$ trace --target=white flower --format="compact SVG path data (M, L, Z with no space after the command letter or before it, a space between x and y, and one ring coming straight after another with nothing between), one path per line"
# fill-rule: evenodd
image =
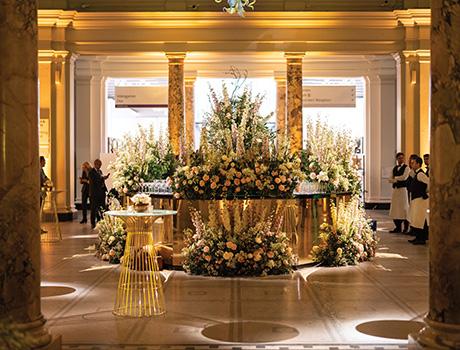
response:
M143 193L139 193L132 197L131 196L131 201L132 201L134 205L147 205L151 204L151 199L148 195Z
M312 172L311 174L310 172L310 179L315 180L317 177L316 173Z

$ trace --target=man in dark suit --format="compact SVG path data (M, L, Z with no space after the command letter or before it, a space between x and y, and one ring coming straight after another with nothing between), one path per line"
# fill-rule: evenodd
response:
M49 179L46 175L44 171L44 168L46 164L46 160L44 156L40 156L39 160L40 162L40 210L42 210L42 208L43 202L46 196L46 188L49 184ZM48 231L43 228L41 228L41 234L46 233Z
M107 188L105 184L105 180L110 176L110 173L104 176L101 170L102 163L100 159L96 159L94 162L94 166L89 172L89 191L91 211L91 227L94 228L96 224L96 222L102 219L102 213L105 209L106 205L106 196Z

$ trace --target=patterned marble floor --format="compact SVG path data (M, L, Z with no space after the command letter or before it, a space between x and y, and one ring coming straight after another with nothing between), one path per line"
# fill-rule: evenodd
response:
M308 267L297 271L291 276L259 278L245 278L231 279L192 277L180 271L164 271L167 314L158 318L146 319L118 318L111 314L119 274L118 267L98 260L88 248L96 242L96 234L87 227L74 222L61 224L64 238L59 244L42 244L42 308L52 334L62 335L65 350L105 350L114 349L137 350L170 349L268 349L312 349L316 350L375 349L407 349L407 334L418 329L428 304L428 247L407 244L407 237L386 232L392 226L385 212L372 211L368 213L378 220L380 242L377 258L372 262L353 267L335 268Z

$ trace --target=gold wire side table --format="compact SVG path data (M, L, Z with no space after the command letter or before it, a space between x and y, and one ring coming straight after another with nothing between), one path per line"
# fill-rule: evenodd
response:
M58 194L65 191L53 190L42 190L41 194L42 198L42 201L40 209L41 236L41 242L46 243L54 243L58 242L62 240L62 235L58 217L58 213L57 209L56 198Z
M153 224L160 218L174 215L178 212L170 210L153 210L139 213L126 210L109 211L104 214L122 219L126 223L128 232L124 254L121 264L121 268L115 304L113 312L116 316L139 317L148 317L160 315L166 312L161 276L156 257L155 243L153 239L152 230Z

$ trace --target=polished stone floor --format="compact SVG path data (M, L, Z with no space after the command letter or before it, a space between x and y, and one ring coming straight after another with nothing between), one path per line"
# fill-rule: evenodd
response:
M428 304L428 247L407 244L407 236L387 233L392 226L384 211L369 211L370 215L378 220L380 242L376 260L353 267L335 268L308 267L295 272L292 276L230 279L194 277L179 271L164 271L167 314L163 316L147 319L119 318L112 313L119 273L118 267L98 260L89 248L96 242L96 234L85 225L75 223L62 223L63 241L56 244L42 244L42 309L51 332L62 336L65 349L85 350L108 349L148 350L157 349L317 349L403 349L407 347L407 334L419 328Z

